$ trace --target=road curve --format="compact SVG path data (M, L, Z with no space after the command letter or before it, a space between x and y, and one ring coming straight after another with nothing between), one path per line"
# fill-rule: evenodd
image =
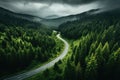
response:
M49 68L53 66L54 66L54 64L65 57L68 52L69 46L68 42L61 38L59 33L57 36L58 40L59 38L63 43L64 41L65 46L64 50L61 54L61 55L57 57L57 58L46 64L38 68L24 73L13 76L5 79L3 80L22 80L32 76L40 72L44 71Z

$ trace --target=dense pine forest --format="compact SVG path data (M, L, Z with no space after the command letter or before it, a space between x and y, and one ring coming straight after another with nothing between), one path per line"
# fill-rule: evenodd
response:
M50 58L55 57L56 54L61 51L62 47L61 49L62 44L58 44L61 42L56 39L56 35L53 35L52 29L48 29L47 27L39 23L37 23L29 21L22 19L11 17L9 21L9 18L1 19L0 22L0 76L3 76L7 74L15 73L19 71L21 71L25 69L31 65L34 66L41 63L48 61Z
M67 37L70 39L79 39L78 44L79 45L73 45L72 55L69 58L67 62L67 64L64 71L64 75L63 79L66 80L66 79L71 80L119 80L120 78L120 36L120 16L119 14L120 12L115 10L116 11L102 13L90 16L82 20L72 21L74 22L68 22L60 26L60 31L62 32L63 36Z
M45 71L45 72L32 77L26 80L33 80L31 79L40 80L38 79L47 80L119 80L120 78L120 16L120 12L116 10L112 11L111 11L95 14L91 15L79 20L67 22L63 24L60 25L58 31L59 29L63 37L67 38L70 41L71 47L69 54L64 60L59 62L56 64L55 64L53 68ZM49 77L44 77L47 75Z
M21 80L25 79L26 80L120 80L120 8L112 9L104 11L104 10L98 8L96 9L92 9L89 11L74 15L72 15L50 19L41 18L40 17L24 14L21 12L22 14L17 13L16 11L14 12L8 10L0 7L0 80L4 79L6 80L8 79L13 80L11 79L17 80L17 79ZM40 15L43 15L47 17L47 13L43 14L42 10L42 8L44 12L44 8L44 7L40 8L41 12L41 14L38 10L39 14ZM71 12L74 9L78 7L74 6L75 4L70 3L71 7ZM65 2L63 7L59 7L62 11L62 8L67 7ZM70 12L70 11L66 12L66 8L65 8L61 14L64 12L66 13ZM46 22L47 23L42 24L42 20ZM59 24L57 23L61 24L59 26L53 24ZM35 14L34 10L33 9L33 14ZM54 17L56 15L51 15L51 17L53 16ZM52 8L50 6L50 10L52 10ZM57 10L53 10L53 11L57 12ZM35 4L37 8L38 5ZM50 15L52 11L49 12ZM50 26L51 24L55 26ZM58 7L54 8L53 9L58 9L56 8ZM77 12L77 9L74 11ZM24 3L25 7L26 3ZM46 7L45 11L47 11ZM68 0L71 1L73 0ZM111 5L113 4L112 2ZM58 5L57 3L56 6ZM61 23L62 20L62 25Z

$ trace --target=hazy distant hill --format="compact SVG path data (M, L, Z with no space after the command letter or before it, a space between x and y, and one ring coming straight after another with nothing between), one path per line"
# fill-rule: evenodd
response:
M13 12L9 10L5 9L1 7L0 8L0 13L1 15L0 16L8 15L11 16L24 19L29 20L30 20L30 21L35 19L36 18L43 19L39 17L26 14L22 14Z
M100 9L94 9L80 14L79 14L67 16L62 17L53 19L44 19L40 21L42 23L49 26L58 26L63 23L69 21L74 21L75 20L84 18L99 10Z
M0 23L2 23L8 25L16 25L21 26L29 24L30 25L31 23L31 27L33 25L41 25L41 23L38 23L38 19L40 22L41 18L35 16L24 14L15 13L6 9L0 7Z
M61 17L52 19L45 19L35 16L24 14L16 13L0 7L0 22L5 23L7 22L7 24L14 24L14 25L27 23L31 23L32 24L34 22L40 24L41 23L48 26L53 26L58 27L59 25L68 21L74 21L75 20L84 18L99 10L100 9L95 9L79 14L73 15Z

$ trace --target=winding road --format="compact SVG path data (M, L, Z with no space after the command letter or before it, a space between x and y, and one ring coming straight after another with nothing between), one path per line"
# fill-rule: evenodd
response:
M63 42L64 42L65 47L63 51L60 56L59 56L55 59L48 63L38 68L24 73L13 76L5 79L3 80L22 80L32 76L43 71L44 71L49 68L53 66L54 66L54 64L65 57L68 52L69 46L68 42L61 38L59 33L57 36L58 40L59 39Z

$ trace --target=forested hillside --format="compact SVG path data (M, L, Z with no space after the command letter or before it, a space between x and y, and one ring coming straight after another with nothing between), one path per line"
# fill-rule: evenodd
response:
M120 78L120 14L119 16L120 12L119 10L113 10L115 11L111 11L95 14L85 17L85 18L74 21L67 22L63 24L60 25L58 30L61 32L62 36L66 38L70 42L71 46L68 55L64 60L60 61L54 65L54 67L48 70L47 70L43 73L38 74L26 80L37 80L41 79L46 80L119 80Z
M6 73L13 72L18 70L18 71L25 68L30 65L33 61L41 62L42 63L46 61L51 57L59 52L60 49L59 46L57 46L55 38L51 36L52 31L49 30L48 32L46 29L46 31L40 28L30 28L22 27L12 26L8 26L1 24L0 25L0 75L2 75Z
M39 25L39 28L41 24L42 25L41 23L38 23L32 20L37 17L25 14L21 14L15 13L6 9L0 7L0 22L3 24L5 24L9 26L11 25L12 26L18 26L31 27L38 27Z
M59 29L63 37L67 38L71 45L71 47L68 54L69 54L63 61L59 61L59 62L55 64L53 68L45 71L43 74L39 74L28 79L29 80L33 80L33 79L37 80L41 79L46 80L119 80L120 78L120 14L119 16L120 12L119 10L112 10L114 11L109 11L101 13L91 15L79 20L67 22L63 24L60 25L58 31ZM47 78L46 76L47 74Z
M120 80L120 7L118 10L117 8L112 10L103 12L98 12L101 10L99 9L94 9L84 13L76 15L67 16L55 19L47 19L43 20L43 23L50 26L50 24L57 26L60 24L62 24L58 27L53 27L60 32L62 37L64 37L69 43L69 51L68 48L64 48L69 52L63 60L59 60L59 62L55 63L55 65L49 69L48 69L42 73L38 73L37 75L33 75L33 76L25 80ZM55 35L52 30L52 26L51 29L40 23L36 22L33 21L34 16L22 14L15 13L2 8L0 8L0 79L7 78L7 76L12 75L19 73L26 72L29 70L37 68L45 64L54 58L58 56L64 47L60 40L59 41L56 37L56 31ZM39 21L41 18L37 17ZM19 78L17 75L15 78L17 77Z
M56 37L52 35L52 29L48 28L40 23L33 22L19 17L19 18L14 16L13 13L10 12L6 10L2 9L2 12L0 12L0 78L6 75L18 72L24 70L30 66L32 66L29 68L31 68L39 64L39 65L43 63L44 62L48 61L50 58L54 58L60 52L62 48L62 44L58 44L61 42L57 40L56 41Z
M64 37L66 37L70 39L78 40L78 44L73 44L73 48L71 57L68 59L66 67L63 74L64 77L61 79L66 80L119 80L120 78L120 16L119 14L120 12L115 10L116 11L107 12L98 14L91 16L88 17L81 20L73 21L74 22L69 22L62 24L59 28Z

